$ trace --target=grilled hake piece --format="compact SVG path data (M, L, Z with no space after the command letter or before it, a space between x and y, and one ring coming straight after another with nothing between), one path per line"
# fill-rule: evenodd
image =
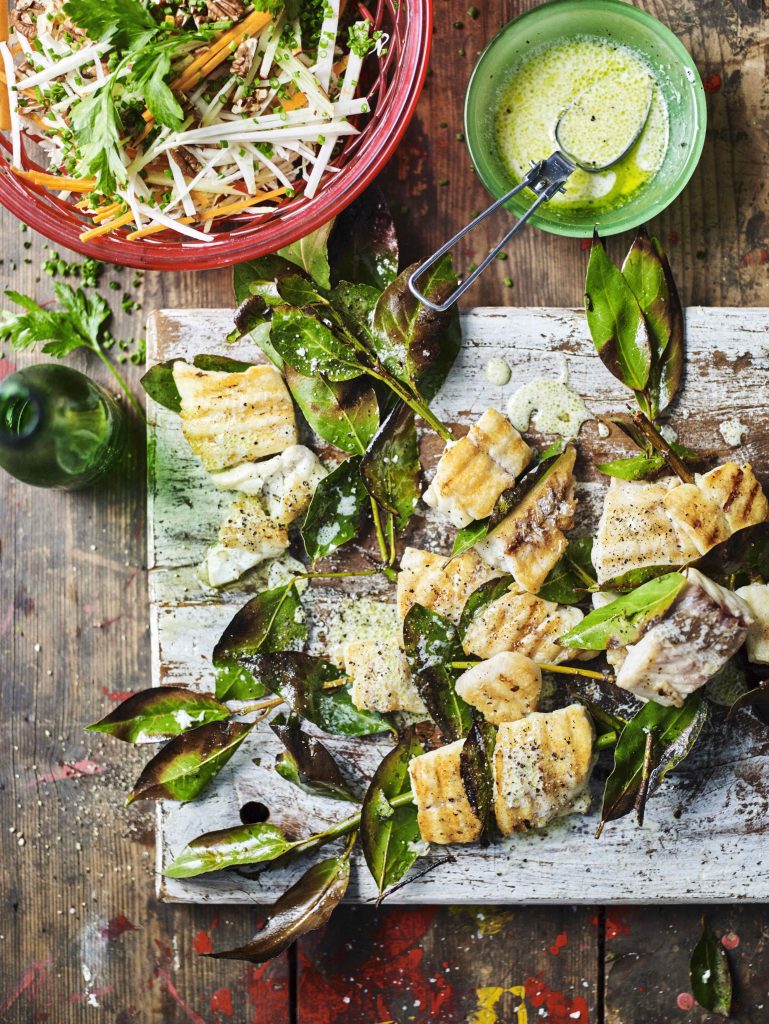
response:
M769 516L769 503L750 465L739 467L735 462L728 462L703 475L697 473L694 484L680 484L669 491L662 501L676 529L688 539L701 556L739 530L766 521Z
M542 680L541 669L529 658L516 652L501 652L465 671L456 681L456 692L469 704L476 708L489 723L496 725L517 720L536 710L541 691Z
M642 698L664 705L681 706L688 695L702 686L723 667L745 641L754 620L747 603L730 591L714 583L697 570L691 568L686 571L687 583L664 617L647 631L638 642L627 647L625 659L616 675L616 685Z
M588 786L594 760L594 732L589 713L580 705L575 704L549 713L534 713L517 721L499 725L494 755L495 793L495 812L499 830L506 835L542 827L555 818L571 813L587 811L590 801Z
M481 836L482 824L469 803L460 771L460 754L465 741L462 739L413 758L408 766L413 793L418 812L418 824L423 840L434 844L469 843L476 841Z
M404 550L397 581L397 606L399 618L403 620L413 604L419 604L458 624L465 604L469 596L484 583L501 574L489 566L472 550L450 560L447 556L435 554L419 549L409 547Z
M219 529L218 540L208 551L205 562L209 585L221 586L236 580L247 571L261 562L281 555L288 548L289 541L287 528L268 516L257 497L244 496L233 503L225 520Z
M342 645L341 654L344 667L351 680L351 698L357 708L384 713L402 711L427 715L427 710L411 678L406 657L402 650L388 642L364 641L348 641Z
M490 515L498 498L505 490L514 485L516 479L531 460L532 451L507 418L495 409L489 408L460 440L448 443L439 461L434 478L422 497L425 503L447 516L454 526L461 528Z
M579 623L584 616L579 609L560 605L534 596L513 586L510 591L479 609L467 628L463 640L464 651L486 660L503 651L513 651L537 662L557 663L579 657L581 653L559 646L557 639Z
M549 573L565 552L568 542L564 532L572 527L576 503L574 495L575 482L573 473L577 450L570 444L563 453L508 516L476 546L478 553L491 565L511 575L522 588L532 593L539 590Z
M232 468L211 474L216 486L223 490L232 490L259 497L270 515L280 524L287 525L296 520L307 508L318 484L328 472L314 453L304 445L292 445L276 456L256 463L243 463Z
M654 482L622 480L612 477L604 501L604 505L592 552L592 558L599 583L610 580L631 570L648 566L681 566L698 557L698 551L686 534L675 526L665 507L665 500L680 484L677 478L669 477Z
M183 361L176 361L172 372L181 398L182 431L191 448L209 472L215 472L278 453L297 442L296 422L291 398L282 378L274 367L267 365L255 365L242 372L226 372L201 370Z
M748 606L754 620L753 624L749 626L746 644L748 659L754 663L769 664L769 584L751 584L738 589L736 593Z

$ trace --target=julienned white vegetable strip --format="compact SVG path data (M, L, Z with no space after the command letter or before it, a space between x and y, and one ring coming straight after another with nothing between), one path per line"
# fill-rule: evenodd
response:
M56 78L61 78L69 73L94 62L95 59L106 53L109 47L106 43L101 43L76 50L67 57L51 65L42 71L18 82L17 86L19 90L35 88L51 81Z
M321 87L328 93L331 78L338 30L339 14L339 0L325 0L325 16L320 31L318 47L318 57L315 67L315 74Z
M15 73L13 57L6 42L0 42L0 50L8 94L12 142L12 163L14 167L21 168L21 127L18 110L18 92L12 85Z
M167 229L204 242L218 217L265 215L300 186L308 197L315 195L325 175L339 172L330 162L340 140L359 131L347 119L369 112L366 99L354 97L364 55L370 48L368 23L355 23L356 37L340 32L340 0L322 0L315 29L305 30L297 18L287 23L282 10L273 22L268 15L247 10L239 22L214 26L206 42L194 29L160 26L155 30L120 5L105 7L105 33L101 41L89 39L61 13L61 3L46 0L45 11L37 16L35 37L12 34L0 52L8 93L12 164L21 171L23 137L35 143L49 160L50 172L23 172L30 180L64 194L94 194L78 203L79 209L94 212L94 226L80 236L85 241L125 225L133 238ZM170 85L186 115L177 128L169 97L158 107L157 95L137 85L138 56L156 57L153 46L171 51L171 68L163 82L146 82L151 90ZM162 124L147 110L137 129L135 115L120 105L142 94ZM110 40L137 37L133 17L139 24L140 39L133 50L130 41L117 51ZM302 49L301 35L314 40L313 49ZM112 30L125 17L125 32ZM140 2L154 12L150 0Z
M305 195L309 198L313 198L317 191L329 160L330 160L339 138L338 134L333 134L330 128L328 136L321 146L320 152L307 181ZM350 103L356 89L361 71L363 58L354 50L349 53L342 84L339 95L339 105Z

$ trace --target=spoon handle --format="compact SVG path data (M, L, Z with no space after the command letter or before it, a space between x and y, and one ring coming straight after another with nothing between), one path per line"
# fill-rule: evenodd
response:
M436 312L446 311L463 295L476 279L493 261L497 255L523 226L532 214L559 191L563 191L563 185L576 166L557 151L547 159L534 164L519 183L475 218L450 239L416 269L408 281L409 289L418 300ZM534 191L536 197L534 201L483 260L442 303L436 303L426 297L418 288L417 282L440 258L476 227L525 188Z

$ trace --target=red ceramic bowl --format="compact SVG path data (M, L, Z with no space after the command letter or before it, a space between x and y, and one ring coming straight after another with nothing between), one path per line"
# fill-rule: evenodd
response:
M178 271L219 268L270 253L301 238L336 216L366 188L393 154L413 114L424 83L429 56L432 30L432 0L378 0L373 16L360 2L359 11L390 37L387 51L376 65L370 56L371 79L364 83L373 113L360 117L361 134L349 137L334 163L343 170L329 177L312 200L299 196L281 205L271 216L233 218L206 243L169 233L130 242L125 236L130 229L120 229L85 244L78 236L91 224L75 207L78 196L66 201L12 173L8 163L9 141L0 135L0 203L28 225L63 246L99 260L142 269ZM26 155L23 162L27 169L45 170Z

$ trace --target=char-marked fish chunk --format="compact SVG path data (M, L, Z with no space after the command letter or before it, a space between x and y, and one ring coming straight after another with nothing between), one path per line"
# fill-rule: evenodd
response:
M745 641L753 619L749 606L743 599L712 581L694 568L685 571L687 583L663 618L649 629L638 642L627 647L625 659L616 676L617 685L644 700L651 700L663 705L681 706L688 695L702 686L721 669Z
M680 484L670 490L664 498L663 503L674 525L695 547L699 555L703 555L741 529L766 521L769 516L769 503L750 465L739 467L735 462L728 462L703 475L697 473L694 484Z
M261 500L270 516L282 525L288 525L297 519L307 508L318 484L328 472L314 453L304 445L292 445L276 456L256 463L248 462L211 475L218 489L236 491L257 497Z
M476 708L489 723L496 725L517 720L536 710L541 691L542 681L541 671L536 663L524 655L513 652L501 652L463 672L456 681L456 692L469 704Z
M210 548L206 557L206 570L210 586L221 586L236 580L247 571L262 562L280 555L288 548L289 540L286 527L277 522L266 513L257 497L244 496L233 503L225 520L219 530L217 543Z
M411 784L418 813L418 825L424 841L440 845L475 842L481 835L482 827L481 822L470 805L460 771L460 757L464 739L452 743L413 758L409 765Z
M751 584L738 589L736 593L748 606L754 621L749 627L746 643L748 658L752 662L762 664L769 664L769 584Z
M205 371L182 361L176 361L172 372L181 398L182 431L191 448L210 473L273 455L297 443L296 421L292 401L283 379L273 366L257 365L240 372Z
M586 811L590 802L588 786L594 760L594 731L590 715L581 705L576 704L548 713L535 712L517 721L499 725L494 756L495 794L495 813L499 829L505 836L542 827L555 818L572 813Z
M654 482L624 480L611 478L592 551L592 559L599 582L606 582L631 570L649 566L680 566L698 557L698 551L686 534L675 526L665 507L665 498L681 483L677 478L667 477Z
M560 605L544 600L513 586L510 591L480 608L467 627L463 641L464 651L486 660L503 651L513 651L539 663L557 663L579 657L582 653L558 646L558 639L581 621L584 615L578 608Z
M475 520L483 519L490 515L499 496L512 485L531 460L532 451L507 418L495 409L489 408L460 440L448 443L439 461L434 478L422 497L424 502L445 515L458 528L465 527Z
M523 589L535 594L540 589L549 573L565 552L568 542L564 532L573 526L576 503L574 492L575 482L573 472L577 451L570 445L553 465L506 518L482 540L476 544L477 551L489 564L511 575Z
M450 560L444 555L438 555L419 549L409 547L404 550L397 581L397 607L399 617L402 621L413 604L418 604L458 624L465 604L469 596L484 583L501 574L489 566L472 550Z
M403 711L427 716L427 710L411 678L406 654L391 642L384 641L363 640L344 642L341 650L343 665L347 674L351 679L351 699L358 708L383 713Z

